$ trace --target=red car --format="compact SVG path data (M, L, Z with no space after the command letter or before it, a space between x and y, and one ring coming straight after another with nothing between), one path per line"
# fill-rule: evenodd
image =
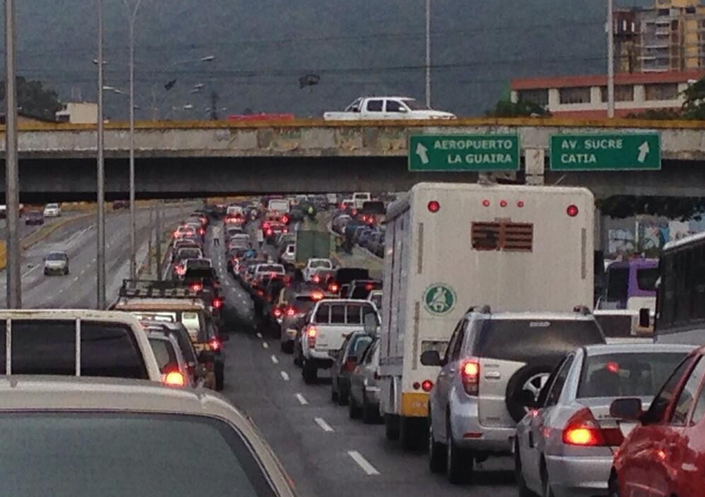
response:
M610 497L702 497L705 492L705 353L705 347L691 353L676 369L655 398L647 411L643 413L640 399L618 399L611 405L611 413L615 418L638 423L616 453L610 483Z

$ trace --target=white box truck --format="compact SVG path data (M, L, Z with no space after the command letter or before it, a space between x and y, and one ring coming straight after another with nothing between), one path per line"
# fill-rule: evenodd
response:
M594 196L584 188L420 183L388 209L387 216L381 339L381 413L385 419L388 438L421 436L426 427L429 395L440 369L421 365L420 356L425 350L437 350L442 354L457 323L472 306L490 305L493 311L571 311L577 306L593 307Z

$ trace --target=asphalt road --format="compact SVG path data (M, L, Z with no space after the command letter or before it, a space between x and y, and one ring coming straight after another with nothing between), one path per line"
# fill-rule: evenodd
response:
M214 251L209 239L207 244L208 254L214 262L224 284L227 308L239 318L230 325L231 339L226 344L227 362L225 395L237 406L249 414L278 455L302 497L402 497L426 497L430 495L456 496L505 497L517 495L513 475L513 464L509 458L491 459L477 468L474 484L460 487L450 485L442 475L432 475L428 469L426 453L405 453L398 444L385 440L383 425L370 426L348 419L348 409L335 406L331 401L329 375L323 371L318 385L305 385L298 368L293 365L291 356L281 353L277 341L254 333L252 303L248 295L228 273L221 247Z
M75 220L58 229L45 240L36 244L23 254L22 269L23 308L95 308L97 300L96 264L97 236L95 218L91 216ZM129 249L130 245L129 224L129 210L110 213L106 216L106 294L109 302L116 298L123 279L129 277ZM70 259L70 274L66 276L44 276L43 271L43 257L51 251L66 251ZM138 264L146 256L148 240L152 232L149 225L150 215L148 209L137 209L137 228ZM176 222L183 216L182 209L175 207L166 207L163 211L163 226ZM6 288L6 271L1 271L0 276L0 287ZM6 295L4 291L0 296L0 307L5 307Z

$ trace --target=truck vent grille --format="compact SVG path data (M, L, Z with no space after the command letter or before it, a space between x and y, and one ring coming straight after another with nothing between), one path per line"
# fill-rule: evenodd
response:
M477 222L473 223L471 232L473 249L483 251L501 251L524 252L531 252L533 248L533 224L529 223L516 223L505 221L498 222Z

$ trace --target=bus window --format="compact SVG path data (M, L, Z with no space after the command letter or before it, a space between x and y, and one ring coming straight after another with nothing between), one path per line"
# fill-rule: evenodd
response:
M637 283L639 290L646 291L656 291L656 283L658 279L659 273L658 266L653 268L641 268L637 269Z
M607 301L612 302L626 302L628 295L629 271L629 267L608 267L607 284Z

